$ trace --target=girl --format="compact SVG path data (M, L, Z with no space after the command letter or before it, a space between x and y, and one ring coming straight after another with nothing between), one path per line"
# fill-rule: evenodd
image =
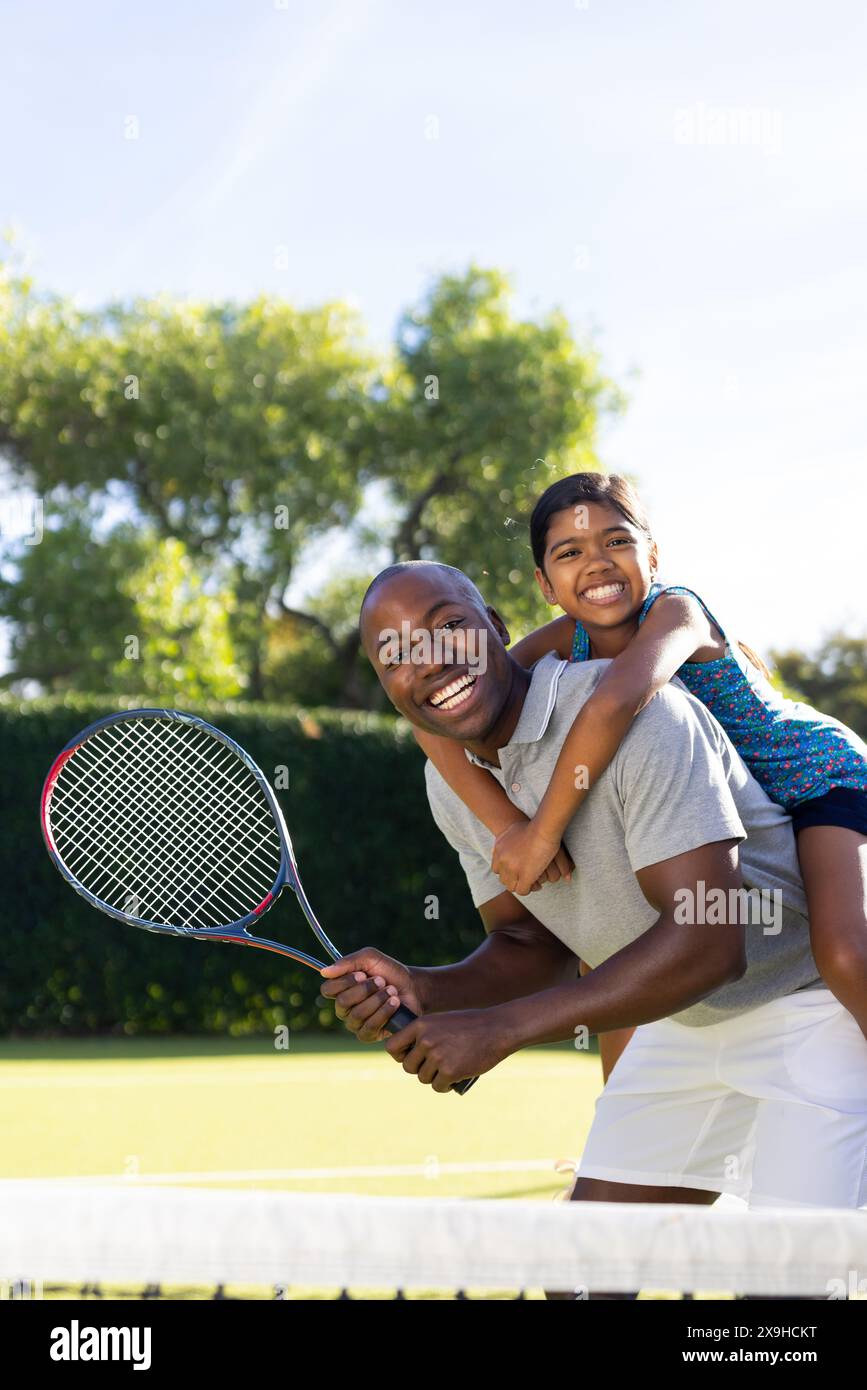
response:
M522 815L492 776L467 760L456 742L414 730L416 738L451 787L496 836L492 864L507 890L521 895L561 876L565 853L560 842L565 828L615 754L634 717L674 675L711 710L760 784L791 816L808 904L813 954L824 981L867 1033L867 747L850 729L806 705L782 697L770 684L767 670L749 648L733 642L701 599L690 590L657 580L657 548L640 501L630 484L620 476L580 473L553 483L536 503L530 526L536 578L548 604L558 604L567 616L552 621L517 644L512 653L527 668L550 650L571 661L613 658L565 739L550 785L532 820Z

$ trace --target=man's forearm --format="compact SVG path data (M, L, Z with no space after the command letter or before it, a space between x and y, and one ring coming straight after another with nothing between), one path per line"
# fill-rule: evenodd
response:
M554 939L540 941L534 931L517 926L491 933L474 953L463 961L443 967L413 967L411 972L425 1013L495 1006L576 980L580 963L574 954Z
M714 934L719 931L738 932L738 928L689 927L692 940L670 935L663 918L647 932L576 982L557 986L500 1005L502 1027L511 1052L533 1044L571 1039L582 1026L591 1034L638 1026L676 1013L699 1001L743 973L742 938L726 941ZM704 942L696 941L695 932L709 932Z

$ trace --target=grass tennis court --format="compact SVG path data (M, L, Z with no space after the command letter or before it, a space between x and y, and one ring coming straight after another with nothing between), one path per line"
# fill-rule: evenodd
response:
M296 1191L429 1196L553 1197L569 1180L553 1170L554 1160L579 1155L602 1081L598 1058L565 1045L525 1050L482 1078L467 1098L437 1095L404 1074L378 1046L363 1046L348 1038L293 1037L286 1051L275 1051L269 1038L228 1042L193 1038L0 1042L0 1089L6 1121L2 1177L124 1179L137 1173L138 1181L230 1187L273 1187Z
M294 1037L287 1051L275 1051L268 1038L231 1041L203 1038L40 1040L4 1040L0 1045L0 1090L7 1124L2 1179L45 1180L40 1210L60 1180L72 1180L70 1191L148 1189L162 1203L175 1190L255 1189L295 1193L424 1198L533 1198L545 1205L568 1185L570 1175L555 1171L555 1161L580 1155L602 1082L598 1056L559 1045L527 1049L482 1078L468 1097L439 1096L407 1077L378 1046L364 1047L343 1036ZM68 1299L337 1298L348 1285L352 1298L393 1299L402 1283L389 1279L334 1284L332 1280L234 1283L216 1253L213 1282L103 1278L97 1282L39 1277L37 1297ZM405 1290L409 1299L454 1298L465 1287L475 1299L543 1298L539 1281L517 1282L513 1291L463 1281L457 1268L452 1281ZM641 1299L680 1299L676 1288L693 1288L699 1300L732 1297L708 1284L685 1282L660 1289L642 1283ZM223 1247L210 1219L199 1240L231 1254L236 1234L225 1224ZM121 1216L118 1227L135 1237L121 1242L124 1251L140 1246L142 1227L127 1228ZM316 1214L316 1250L320 1249L320 1216L343 1219L332 1207ZM83 1239L91 1243L90 1221L78 1208ZM393 1207L379 1219L394 1229ZM61 1250L66 1237L49 1223ZM257 1269L263 1246L253 1239ZM73 1199L62 1193L63 1212Z
M602 1079L598 1059L562 1046L527 1050L481 1080L468 1097L438 1096L406 1076L379 1047L362 1047L346 1037L293 1037L287 1051L275 1051L269 1038L228 1042L216 1039L9 1041L0 1042L0 1091L7 1120L3 1178L80 1178L242 1188L255 1186L297 1191L422 1196L554 1196L569 1180L553 1170L554 1160L579 1154Z

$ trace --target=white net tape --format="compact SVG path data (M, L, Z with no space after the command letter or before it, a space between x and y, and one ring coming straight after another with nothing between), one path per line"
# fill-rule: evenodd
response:
M0 1183L0 1279L110 1284L133 1280L158 1284L225 1283L352 1288L570 1290L575 1288L619 1292L641 1289L731 1292L764 1295L825 1295L867 1279L867 1212L831 1210L734 1211L678 1206L495 1200L383 1198L282 1193L90 1187L37 1182Z

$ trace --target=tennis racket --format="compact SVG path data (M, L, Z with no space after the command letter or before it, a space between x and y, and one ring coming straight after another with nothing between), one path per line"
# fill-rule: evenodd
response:
M341 955L318 922L301 883L289 834L274 792L257 765L233 739L197 717L174 710L142 709L112 715L88 726L66 745L48 772L41 798L41 828L50 856L68 883L90 904L113 918L148 931L249 946L271 951L320 971L323 963L300 950L249 933L288 885L293 891L314 934L333 961ZM415 1021L416 1015L401 1004L387 1023L391 1034ZM463 1095L478 1078L456 1082L451 1089Z

